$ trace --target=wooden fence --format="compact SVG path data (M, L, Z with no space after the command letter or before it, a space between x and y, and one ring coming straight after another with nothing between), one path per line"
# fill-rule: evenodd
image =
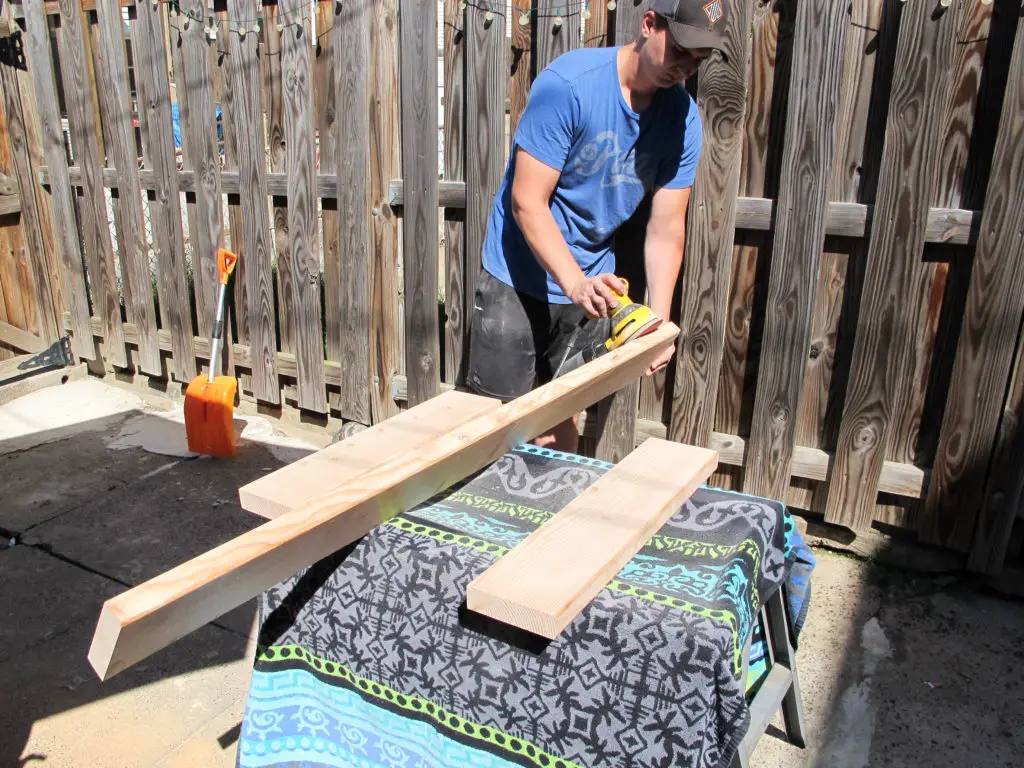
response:
M278 405L370 425L459 381L487 217L532 80L547 63L572 47L624 44L636 35L646 2L515 1L507 3L444 1L388 0L300 1L206 0L22 0L10 28L23 28L29 72L2 66L8 142L30 146L18 169L0 152L1 182L16 171L29 264L50 276L51 307L35 314L62 320L79 355L148 376L187 382L208 359L218 244L242 254L234 282L228 369L240 377L242 394L271 409ZM716 448L723 462L715 483L783 500L858 531L875 524L914 531L920 540L967 553L971 568L996 573L1019 548L1024 394L1021 325L1024 307L1024 13L1019 0L730 0L728 58L713 56L688 86L703 112L705 143L690 206L683 278L677 294L678 354L667 372L629 387L587 415L587 449L612 461L652 434ZM643 209L619 234L619 270L642 290ZM438 24L443 33L443 103L438 103Z

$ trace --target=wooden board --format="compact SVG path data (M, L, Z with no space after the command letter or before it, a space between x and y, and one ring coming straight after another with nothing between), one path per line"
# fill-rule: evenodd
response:
M370 214L367 210L370 186L369 179L370 125L371 121L370 74L364 66L370 55L372 5L362 1L349 5L345 13L354 15L338 26L335 50L336 93L335 102L343 106L337 117L336 167L338 171L338 209L340 222L339 259L341 299L337 321L341 329L341 360L344 364L341 391L341 416L365 424L371 423L369 372L371 328L370 302L371 292Z
M60 0L60 25L56 28L61 67L66 86L64 95L66 100L73 153L83 171L83 193L78 200L93 309L104 322L106 329L103 354L106 360L120 369L129 365L121 325L121 310L117 287L112 243L107 218L106 202L102 180L97 119L91 95L92 91L80 10L75 0Z
M401 173L398 125L399 121L398 0L377 0L370 15L372 71L370 87L374 96L370 104L370 194L364 208L370 220L370 300L369 394L370 416L375 423L397 413L398 408L391 394L392 380L400 365L399 264L398 218L388 204L390 180Z
M567 4L558 0L538 0L535 17L534 38L534 48L536 55L535 71L538 75L552 62L566 52L580 47L581 39L581 19L580 14L583 9L582 4ZM513 25L518 24L518 18L513 15Z
M143 132L148 138L143 142L146 165L154 174L156 185L150 200L150 209L157 263L157 282L163 326L171 331L174 342L173 367L178 382L188 382L197 375L183 238L179 183L175 157L168 75L165 59L165 37L162 30L160 9L144 2L136 7L137 18L133 25L140 113L144 113Z
M583 43L583 47L604 47L609 45L608 34L608 17L607 4L595 3L588 3L585 7L585 21Z
M297 0L282 0L279 10L289 18L303 20L286 27L281 36L281 73L283 81L286 157L289 178L288 211L288 259L291 264L291 291L284 300L291 303L295 321L295 352L298 364L298 407L320 413L328 412L323 370L324 355L320 287L320 263L316 240L315 148L314 144L310 52L310 24L303 14L304 5Z
M688 215L686 253L683 266L681 316L682 342L677 352L669 436L673 440L706 446L714 423L718 381L724 345L726 305L730 278L743 133L746 85L750 46L751 0L734 3L727 20L727 61L716 56L703 64L700 72L697 102L702 111L704 140Z
M67 171L67 164L58 110L58 99L51 66L52 56L47 24L41 0L27 0L24 5L27 28L24 43L28 66L32 69L37 108L39 112L43 146L48 167L50 168L53 211L56 228L56 246L60 254L66 297L73 324L72 348L78 358L96 359L97 352L89 326L90 313L81 252L76 235L77 227L72 202L72 191Z
M419 449L387 463L311 503L283 515L105 602L88 656L99 677L104 680L198 628L282 580L362 536L387 519L422 502L449 485L486 466L514 446L533 437L636 378L678 334L678 327L669 324L505 405L465 423Z
M509 87L509 152L521 116L526 106L532 82L536 74L533 40L533 0L513 0L511 10L511 44L509 69L511 76ZM521 23L525 17L526 23Z
M936 14L923 4L909 4L903 11L880 177L849 383L826 505L826 520L861 531L871 524L877 485L889 438L893 414L900 412L900 401L908 398L915 354L916 328L911 326L923 290L930 286L930 269L921 261L929 193L937 181L940 121L931 119L945 93L949 61L954 46L955 15L945 12Z
M271 520L312 501L387 462L418 450L427 443L440 437L452 429L500 406L500 401L463 392L448 391L396 415L343 440L262 477L240 488L239 495L241 506L248 511Z
M985 480L992 448L995 444L1024 308L1024 218L1021 214L1020 192L1024 185L1024 33L1018 32L985 201L986 219L974 257L967 300L939 442L939 449L931 474L921 534L924 541L961 550L970 548L977 513L985 497ZM984 516L977 532L977 551L998 546L1010 533L1005 521Z
M143 373L162 377L163 371L157 334L156 312L153 300L144 218L142 210L135 137L132 123L122 18L117 0L99 0L96 10L100 44L93 46L98 80L98 91L105 123L104 140L108 161L113 167L117 189L112 201L118 225L118 255L124 284L126 318L139 328L137 362Z
M481 264L481 254L490 213L504 170L504 108L506 85L504 66L504 26L501 16L495 15L494 20L488 23L483 7L471 5L466 10L465 30L466 50L466 183L468 203L466 213L466 268L464 286L467 308L472 305ZM467 314L465 332L468 338L470 319Z
M337 162L337 125L338 115L336 86L337 68L335 48L339 43L340 29L334 29L335 3L330 0L320 0L316 5L317 44L314 49L315 57L313 64L315 123L319 142L318 173L336 176ZM341 305L342 278L340 270L340 222L337 201L321 199L322 217L322 236L327 360L342 361L342 339L343 331L337 312ZM329 403L336 409L340 409L340 401L336 401L337 395L329 392Z
M449 180L464 180L464 106L464 62L465 38L463 31L465 14L460 6L461 0L444 0L444 179ZM451 384L462 383L465 372L465 357L469 350L463 348L464 330L469 315L464 288L465 271L464 212L457 209L444 209L445 269L445 382Z
M467 608L502 622L551 639L558 636L712 473L718 463L716 451L652 438L642 444L467 586Z
M647 0L626 0L617 3L614 13L614 44L620 46L632 43L640 34L641 21L647 9L648 4ZM730 11L735 12L734 8Z
M276 404L281 401L276 365L275 309L273 299L270 244L267 236L270 226L268 211L262 131L254 131L251 127L261 125L262 117L259 83L258 35L252 34L242 36L232 34L230 44L230 61L232 88L232 113L237 163L239 168L242 230L240 242L235 245L240 260L246 260L245 277L246 311L250 344L253 349L252 386L257 399ZM229 19L249 19L255 16L255 5L249 0L228 0Z
M848 10L832 0L809 0L797 6L796 30L785 145L765 322L750 439L750 461L744 474L744 492L767 498L783 498L790 481L790 468L811 327L814 292L818 280L836 132L835 111L839 100Z
M436 395L440 385L440 355L438 325L438 224L437 61L436 38L424 33L437 27L436 5L415 0L402 0L400 7L400 77L402 160L406 197L403 248L404 255L406 367L410 405L416 405Z
M183 153L185 166L195 171L196 186L193 194L195 202L195 220L192 227L192 254L199 337L209 336L215 321L218 286L217 249L223 245L222 191L220 177L221 167L216 134L208 43L205 30L206 4L201 0L184 0L177 15L179 29L172 32L172 47L180 51L181 69L175 71L180 111ZM173 39L180 35L180 44Z

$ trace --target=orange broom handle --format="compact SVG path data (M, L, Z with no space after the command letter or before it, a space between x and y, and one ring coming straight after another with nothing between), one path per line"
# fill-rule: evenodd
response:
M213 328L211 340L211 350L209 372L209 382L213 383L216 373L221 338L223 330L223 316L227 285L229 277L233 271L238 259L237 255L223 248L218 248L217 263L219 275L219 287L215 322Z

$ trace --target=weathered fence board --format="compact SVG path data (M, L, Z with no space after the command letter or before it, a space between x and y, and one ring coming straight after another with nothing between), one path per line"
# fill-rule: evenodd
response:
M540 0L536 3L535 24L536 44L533 48L536 52L536 72L539 73L558 57L568 51L580 47L581 37L581 16L582 7L579 3L569 5L559 0ZM517 25L518 21L514 16L513 23Z
M519 121L526 106L532 82L536 74L533 41L533 20L531 16L534 0L512 0L511 32L509 102L509 149L514 138Z
M267 236L270 224L268 211L262 130L254 132L253 127L262 125L259 80L259 63L257 34L235 34L231 38L230 60L233 94L232 107L240 185L242 233L239 256L247 261L245 273L249 345L253 348L252 383L256 397L272 404L280 403L280 388L276 363L275 314L272 284L270 243ZM228 0L229 20L247 22L255 17L255 5L248 0Z
M464 24L465 14L461 6L461 0L444 0L444 179L454 181L464 179L464 111L465 45ZM465 374L465 355L464 342L467 313L465 287L465 210L445 208L444 219L446 275L445 286L445 382L451 384L461 383ZM515 52L513 40L513 57Z
M995 444L1007 381L1012 371L1017 338L1024 309L1024 219L1021 215L1020 193L1024 185L1024 90L1024 34L1018 33L985 202L986 218L975 252L966 307L940 437L939 448L931 474L921 535L925 541L957 549L969 549L974 529L975 513L982 505L991 446ZM996 550L1006 530L1003 521L984 516L977 531L978 551Z
M335 49L340 37L342 20L335 29L335 3L327 0L317 2L315 18L317 37L313 67L314 73L314 104L316 127L319 142L318 157L318 173L326 175L337 175L337 128L338 124L337 93L334 85L337 72ZM333 309L341 306L340 238L339 233L340 220L336 200L321 199L321 225L324 285L327 359L337 361L342 359L342 329L340 323L332 321L334 314ZM340 411L339 395L330 392L329 399L331 406Z
M783 498L790 481L790 468L811 327L814 290L818 282L835 138L835 112L839 100L847 10L831 0L804 0L797 9L792 82L789 91L789 104L772 262L767 301L764 336L749 443L752 452L744 476L744 491L769 498Z
M826 519L861 531L870 525L877 486L893 419L908 398L907 380L921 351L913 348L917 337L911 324L923 299L922 289L931 285L929 271L921 259L930 192L935 186L938 167L939 122L930 118L939 110L948 79L948 63L954 43L955 17L949 13L933 14L934 8L916 2L905 7L902 18L879 186L849 383L826 508Z
M51 67L52 58L47 22L43 12L42 0L26 0L24 6L26 22L25 50L27 61L35 74L33 78L42 132L42 138L47 164L50 169L53 211L56 228L56 246L60 253L66 297L71 314L73 331L72 346L76 356L96 360L97 353L89 325L90 312L81 252L76 234L77 228L72 202L72 194L60 125L57 91Z

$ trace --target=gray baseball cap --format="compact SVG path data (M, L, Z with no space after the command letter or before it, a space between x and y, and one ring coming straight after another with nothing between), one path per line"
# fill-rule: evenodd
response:
M666 19L670 33L678 46L688 49L708 48L718 50L724 54L726 23L730 3L734 0L650 0L649 9L659 14Z

